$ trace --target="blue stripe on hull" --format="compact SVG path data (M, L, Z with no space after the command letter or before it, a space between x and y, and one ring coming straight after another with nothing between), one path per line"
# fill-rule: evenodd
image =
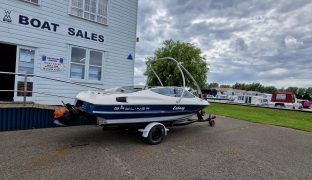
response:
M81 107L89 114L106 119L126 119L149 118L158 117L175 116L192 114L206 107L205 105L185 105L181 104L175 105L96 105L85 102Z
M130 119L145 118L162 117L185 115L189 114L193 114L195 112L190 112L191 111L187 112L183 112L167 113L152 113L154 112L149 113L131 114L123 114L121 111L120 114L111 114L107 113L107 114L94 113L93 115L106 119Z

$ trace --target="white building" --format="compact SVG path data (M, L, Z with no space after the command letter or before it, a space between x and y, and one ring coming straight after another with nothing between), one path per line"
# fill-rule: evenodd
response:
M105 88L129 85L133 85L134 71L134 61L136 38L137 14L138 0L17 0L0 0L1 4L0 11L0 71L33 74L40 76L53 78ZM33 91L33 93L28 93L27 101L31 101L42 104L60 104L60 99L71 103L74 99L59 98L35 92L43 92L45 93L73 97L79 92L90 88L49 80L37 77L28 77L27 89ZM19 76L6 75L0 74L0 90L5 90L14 89L15 91L23 89L23 77ZM12 93L4 92L0 92L0 100L19 101L23 99L22 92L16 92Z

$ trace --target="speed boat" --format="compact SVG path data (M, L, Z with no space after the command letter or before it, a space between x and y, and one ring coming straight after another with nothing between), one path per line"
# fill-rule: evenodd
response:
M209 121L210 125L214 124L213 118L204 119L203 116L202 110L210 104L205 99L201 98L188 91L185 85L185 79L183 71L187 73L193 81L198 90L197 95L201 94L200 88L199 88L197 83L188 71L176 60L168 57L163 59L172 60L177 63L177 66L181 73L183 81L183 87L163 86L148 88L147 86L139 88L137 87L123 87L108 89L101 91L90 91L80 92L76 97L76 101L74 105L66 104L67 110L63 110L61 113L56 111L55 114L56 119L53 123L60 125L72 125L77 119L82 118L95 120L96 124L105 127L105 128L114 126L125 127L132 127L145 128L139 130L143 132L143 137L149 137L150 131L157 126L159 130L159 137L163 137L169 129L165 128L170 125L184 125L199 121ZM148 143L155 144L160 143L159 139L154 137L154 141ZM193 115L197 115L198 119L196 121L190 120ZM163 84L154 70L152 69L154 73L162 86ZM150 139L153 140L152 133Z
M116 124L144 123L153 122L178 121L188 119L195 113L202 110L204 108L209 104L208 102L199 98L186 90L182 96L183 88L179 87L158 87L147 89L137 89L130 87L123 87L115 89L117 91L96 92L92 91L82 92L77 95L77 101L75 106L84 110L85 113L97 117L97 124L103 125Z

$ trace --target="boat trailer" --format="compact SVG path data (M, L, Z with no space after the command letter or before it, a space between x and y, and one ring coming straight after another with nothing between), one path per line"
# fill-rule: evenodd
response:
M155 145L161 143L168 133L170 127L179 126L183 126L191 124L197 122L208 122L211 127L215 127L215 120L216 116L209 114L208 113L208 117L204 117L207 116L204 111L196 112L196 116L193 116L193 118L181 121L161 122L155 122L136 124L138 123L132 124L122 124L117 126L115 125L102 125L103 131L108 130L121 129L125 129L138 131L142 133L142 137L145 139L148 144ZM71 126L75 124L80 118L87 121L96 123L96 117L88 115L83 109L79 108L68 103L63 105L64 107L56 109L54 113L54 124L61 126Z

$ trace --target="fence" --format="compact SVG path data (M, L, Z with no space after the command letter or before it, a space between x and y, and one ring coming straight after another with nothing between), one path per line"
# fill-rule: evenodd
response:
M27 100L27 93L32 93L43 94L45 95L58 97L65 98L74 99L73 97L63 96L55 94L43 92L37 91L28 90L27 87L27 82L28 84L27 78L29 77L33 77L40 78L57 82L59 82L71 84L79 86L91 88L94 89L103 90L105 89L94 86L73 82L63 80L54 78L46 77L33 74L20 73L6 72L0 71L0 75L3 74L9 75L13 75L22 76L24 80L23 88L18 90L14 90L10 89L6 90L0 90L0 92L20 92L23 96L23 103L25 107Z
M27 107L19 107L17 108L0 108L0 131L25 130L23 129L45 128L58 127L53 124L54 117L53 119L53 114L54 110L50 109L35 108ZM81 119L74 125L87 125L92 123Z
M72 84L79 86L87 87L89 88L103 90L102 88L97 87L83 84L74 82L67 81L53 78L40 76L39 75L18 73L0 71L0 75L2 74L18 76L22 76L24 80L24 86L22 89L16 90L9 89L5 90L0 90L0 92L20 92L23 97L23 107L15 107L11 105L10 107L4 107L0 108L0 131L5 131L18 130L38 128L44 128L57 127L53 123L54 118L52 113L54 112L53 108L44 108L43 106L39 107L27 107L27 93L34 93L57 97L75 99L72 97L63 96L44 92L33 91L27 89L27 78L30 77L42 78L47 80L65 83ZM75 125L86 125L91 123L83 120L79 120Z

